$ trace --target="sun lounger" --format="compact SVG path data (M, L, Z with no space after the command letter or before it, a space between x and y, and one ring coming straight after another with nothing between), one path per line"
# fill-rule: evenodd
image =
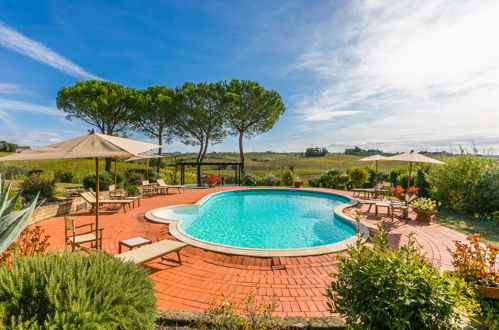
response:
M166 255L170 253L176 252L177 254L179 264L182 264L180 255L179 251L183 248L189 244L187 244L182 242L169 240L163 240L150 244L114 256L124 261L129 261L133 262L137 264L142 264L157 258L162 258Z
M129 210L131 210L131 206L130 206L133 202L133 200L127 200L123 199L125 200L99 200L99 207L103 205L114 205L118 204L123 206L124 213L126 210L125 206L128 206ZM94 196L88 192L84 192L86 193L80 193L80 195L87 203L91 204L92 207L91 212L93 211L96 206L96 200L95 196Z
M164 190L166 190L167 195L168 194L168 190L171 189L177 189L180 194L180 191L185 189L185 187L181 185L167 185L164 181L163 179L158 179L157 182L158 184L157 189Z

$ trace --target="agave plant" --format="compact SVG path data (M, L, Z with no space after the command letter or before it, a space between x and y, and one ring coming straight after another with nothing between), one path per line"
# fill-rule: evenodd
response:
M16 195L9 199L11 183L6 187L0 174L0 253L2 253L15 241L27 224L36 206L38 195L31 201L31 203L20 210L13 212L13 209L22 194L20 190Z

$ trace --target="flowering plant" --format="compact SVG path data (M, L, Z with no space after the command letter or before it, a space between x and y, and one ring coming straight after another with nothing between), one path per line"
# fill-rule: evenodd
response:
M405 190L401 185L397 185L396 187L391 188L391 191L392 195L400 199L401 200L403 200L405 196L404 194Z
M427 198L422 197L415 200L411 203L412 208L416 210L426 211L427 212L431 212L436 210L437 205L435 201L428 198Z
M419 188L415 187L416 186L412 186L407 189L407 195L411 196L416 195L416 197L419 193Z
M463 277L467 282L475 284L495 287L499 287L499 271L496 267L496 261L499 249L491 244L482 244L481 241L480 234L474 234L473 236L465 238L469 243L469 244L458 242L460 241L455 241L455 245L456 249L453 251L449 250L453 258L452 263L456 273Z
M44 254L49 245L48 240L49 236L43 235L44 231L40 226L36 226L32 228L25 228L21 233L17 240L8 247L0 256L0 264L4 263L9 267L12 259L12 255L16 254L21 257L31 257L37 255Z
M221 182L221 177L219 176L211 175L206 177L205 182L208 184L216 184Z

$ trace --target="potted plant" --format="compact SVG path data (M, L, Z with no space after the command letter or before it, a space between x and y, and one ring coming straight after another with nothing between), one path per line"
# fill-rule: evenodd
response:
M481 291L486 298L499 299L499 270L496 268L497 256L499 252L499 248L491 244L482 244L480 234L475 234L465 239L470 242L468 244L455 241L455 251L449 250L452 256L452 263L456 273L465 279L469 283L475 285L477 290Z
M205 181L208 185L211 188L215 187L217 184L221 182L221 177L219 176L211 175L206 177Z
M295 177L294 180L294 187L297 188L301 188L303 186L304 182L300 180L300 178L299 177Z
M422 221L429 222L433 216L437 213L436 209L437 205L435 201L428 198L424 198L422 197L415 200L411 203L412 208L415 212L417 215L416 220L418 221Z
M397 185L396 187L391 188L391 194L401 200L404 200L405 196L405 190L401 185Z

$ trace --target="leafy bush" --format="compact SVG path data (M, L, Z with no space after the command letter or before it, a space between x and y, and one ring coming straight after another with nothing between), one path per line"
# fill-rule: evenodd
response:
M56 190L56 184L55 180L51 177L45 174L33 174L28 176L22 181L20 183L20 189L22 189L24 195L29 199L35 196L39 193L40 199L45 199L49 200L53 198L55 194Z
M419 196L422 197L426 197L426 198L430 197L430 186L426 178L427 174L429 171L431 167L431 165L427 164L419 164L415 169L415 174L413 180L414 185L419 188Z
M308 183L310 187L320 187L321 183L320 178L312 178L308 180Z
M139 172L128 172L126 175L126 181L131 185L141 185L145 178L143 174ZM168 180L167 182L169 182Z
M488 169L480 175L480 176L474 187L474 192L471 197L469 208L470 211L475 212L481 215L492 215L496 212L499 212L499 166L495 166Z
M450 157L443 160L448 164L444 166L432 166L427 176L428 183L430 184L432 197L443 204L443 206L457 211L463 212L474 213L470 201L474 193L474 188L483 173L489 168L493 166L493 160L473 155L463 155L456 157Z
M325 188L340 189L346 189L350 180L350 176L343 171L335 169L331 169L320 177L320 185Z
M374 187L376 183L376 180L377 174L374 168L370 167L364 167L364 168L369 174L370 175L368 181L363 185L366 187Z
M223 177L224 181L224 184L235 184L236 182L236 180L234 176L225 176Z
M255 186L256 184L256 179L254 175L250 174L245 174L247 175L242 176L241 180L241 184L244 186Z
M497 287L499 286L499 268L496 268L497 258L499 252L499 248L495 247L491 244L482 244L480 234L476 234L466 238L471 244L465 244L458 241L455 242L455 250L453 251L449 250L453 258L452 263L457 274L461 276L469 283Z
M125 184L123 188L124 189L126 190L129 196L137 196L141 193L140 192L137 186L132 184Z
M141 173L146 179L148 176L150 181L155 181L160 178L160 175L154 170L150 168L148 170L139 168L135 168L133 169L129 169L125 172L125 176L126 176L131 173L135 172L136 173Z
M23 166L19 166L2 163L0 163L0 175L1 173L4 178L9 178L7 179L14 178L14 179L27 175L32 170L31 168Z
M131 263L125 263L111 256L101 253L93 255L76 254L56 254L14 259L10 268L0 267L0 324L8 328L25 329L91 329L154 329L154 321L156 313L156 300L154 296L153 283L148 277L147 271Z
M329 299L328 306L332 312L340 313L345 319L348 326L361 329L438 329L459 328L459 324L463 321L463 316L473 312L476 306L466 295L474 293L463 280L446 274L442 276L416 249L411 234L407 243L399 249L390 247L388 243L386 224L383 222L378 225L378 231L371 240L372 246L362 245L360 238L355 245L350 247L347 254L338 256L337 274L330 274L334 279L326 293Z
M404 189L407 188L407 180L408 168L405 166L396 166L388 173L390 183L394 186L401 185Z
M270 173L266 175L263 181L265 186L273 186L277 185L279 178L278 180L277 176L272 173Z
M66 183L70 183L74 182L75 179L74 174L73 172L63 171L57 171L54 173L54 177L56 181Z
M364 168L358 167L351 167L348 171L352 185L355 187L361 187L368 182L370 177L370 173Z
M108 190L110 185L114 184L114 176L109 172L106 171L99 173L99 185L100 191L104 191ZM95 192L96 188L96 174L94 173L90 173L83 178L83 185L85 189L89 189L92 188Z
M280 180L281 184L284 186L292 186L294 185L295 177L293 173L291 171L287 170L281 175Z

